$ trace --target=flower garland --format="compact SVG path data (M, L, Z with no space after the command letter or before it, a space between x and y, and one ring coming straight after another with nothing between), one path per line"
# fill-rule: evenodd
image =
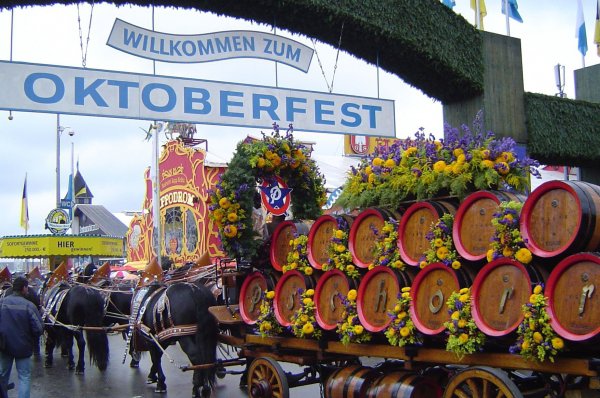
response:
M283 328L276 318L274 311L273 300L275 296L274 291L262 292L262 301L260 307L260 313L257 320L256 325L258 325L258 332L261 337L277 336L283 332Z
M323 271L327 271L333 269L338 269L351 278L358 278L360 275L352 259L352 255L348 247L348 226L346 221L341 217L337 218L338 228L333 230L328 249L329 261L322 266Z
M388 315L391 319L391 323L385 331L385 335L392 346L402 347L408 344L414 344L421 345L423 341L422 336L417 330L410 316L410 311L409 313L411 302L410 291L410 287L403 287L401 292L398 296L396 304L392 311L388 311Z
M455 353L460 360L466 354L471 354L482 349L485 340L485 336L477 327L473 319L471 312L471 297L470 288L464 288L457 292L453 292L447 300L448 311L452 318L444 324L448 331L448 338L445 350Z
M301 299L300 306L298 310L292 315L290 329L295 336L299 338L307 338L320 339L322 332L318 325L315 316L316 305L313 300L314 290L310 289L305 290L301 288L298 291L298 295Z
M502 257L513 258L517 261L523 264L529 264L532 260L532 253L526 247L525 242L520 233L520 215L523 203L512 201L500 202L499 211L494 214L491 222L495 229L495 233L487 253L487 260L490 262Z
M296 269L306 275L313 275L313 269L309 262L307 248L308 236L303 234L295 234L295 237L288 242L291 249L287 256L287 264L282 267L283 273Z
M291 199L294 216L298 219L315 219L322 213L321 209L326 200L323 176L320 172L314 160L310 159L308 149L298 141L294 140L292 125L284 134L280 134L279 126L274 123L271 135L263 134L262 140L246 140L239 143L226 171L222 174L214 190L209 192L210 216L217 226L224 251L232 258L254 258L261 241L255 238L251 217L253 208L257 182L270 181L276 176L280 176L293 191Z
M374 206L398 208L401 202L414 199L419 200L434 198L444 191L463 199L470 192L487 189L501 189L506 186L520 192L524 192L529 185L528 173L540 178L538 169L539 163L528 158L519 158L516 153L516 142L511 138L495 139L493 133L482 134L482 114L478 113L474 121L475 134L465 125L461 126L461 131L448 125L444 126L444 140L437 140L433 134L427 135L422 128L415 135L414 139L399 140L388 146L378 146L370 157L362 160L358 167L352 169L345 183L343 191L337 203L346 208L363 208Z
M550 319L547 313L546 308L548 304L548 298L543 295L543 287L540 285L536 285L530 298L529 302L523 305L522 310L524 314L524 319L517 329L518 340L516 344L510 347L509 351L512 353L518 353L528 360L542 362L548 359L552 362L559 351L564 350L564 341L556 335L550 324Z
M426 238L430 243L430 247L425 253L424 258L420 263L420 267L423 268L432 263L440 262L455 269L459 269L461 266L460 258L454 246L452 232L454 218L453 214L446 213L436 221L432 226L431 230L426 234Z
M401 261L397 243L398 239L398 222L394 220L390 220L385 222L380 233L376 233L377 238L375 243L374 260L373 264L368 268L371 269L375 266L387 266L393 269L404 270L405 264Z
M338 323L336 331L343 345L347 345L351 343L364 343L370 341L372 337L371 333L365 330L363 326L361 325L358 317L356 300L357 296L357 291L354 289L350 289L346 296L339 294L338 295L344 308L343 316L343 320Z

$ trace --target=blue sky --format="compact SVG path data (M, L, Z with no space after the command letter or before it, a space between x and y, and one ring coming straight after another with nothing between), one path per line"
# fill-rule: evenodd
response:
M95 196L94 203L103 205L112 212L140 209L144 194L143 172L151 164L152 144L145 141L142 129L150 123L143 121L62 115L61 124L76 132L73 136L61 134L61 198L65 194L71 163L71 149L73 144L75 161L79 160L79 168ZM1 154L0 159L0 206L3 210L0 236L21 234L25 231L19 226L20 204L24 176L27 172L30 221L29 234L48 233L43 229L45 216L54 208L56 192L56 115L15 112L12 121L8 121L8 112L2 111L0 115ZM566 66L565 93L574 99L573 71L583 66L575 35L577 0L554 0L546 2L519 0L519 10L525 23L510 22L511 36L521 38L525 90L550 95L556 94L553 66L559 63ZM82 67L82 56L77 6L16 8L14 15L12 57L14 61ZM106 4L95 4L87 53L87 67L139 73L153 73L152 62L123 53L105 45L116 17L149 30L152 22L152 9L131 6L117 7ZM420 126L439 137L442 131L442 108L439 103L407 85L395 76L379 70L379 97L395 101L397 137L410 137ZM157 63L156 73L161 75L275 86L275 65L271 62L253 59L237 59L210 63L181 65ZM155 29L167 33L196 34L230 30L249 30L270 31L272 27L196 11L156 8L155 13ZM377 68L341 51L338 59L333 92L343 94L377 97ZM331 84L337 50L318 42L315 47L323 65L322 71L315 56L308 74L280 64L277 71L278 86L326 92L325 74ZM198 136L208 139L208 151L225 159L230 157L237 142L248 134L259 135L261 130L198 125ZM340 156L344 150L341 136L298 132L296 137L317 142L316 153L323 156ZM583 0L589 51L584 59L587 67L600 62L593 40L596 0ZM488 15L484 19L485 30L506 35L506 21L500 10L501 0L486 0ZM0 60L10 60L10 11L3 10L0 14ZM87 40L91 5L82 3L79 11L84 48ZM469 6L469 0L457 0L455 11L473 24L474 13ZM312 47L311 39L280 30L276 32Z

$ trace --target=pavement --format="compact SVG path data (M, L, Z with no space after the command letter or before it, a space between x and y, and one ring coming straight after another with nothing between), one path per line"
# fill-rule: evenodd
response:
M154 385L146 385L146 378L151 365L150 355L145 354L142 358L138 369L129 368L129 357L122 365L123 354L125 350L125 344L120 334L109 335L110 351L110 360L107 370L102 372L88 363L88 356L86 352L86 369L84 375L76 375L74 371L68 371L66 359L61 357L59 351L55 351L53 368L44 368L42 357L32 357L32 375L31 398L105 398L139 398L146 397L159 398L191 397L192 387L192 372L182 372L178 366L190 363L178 345L168 347L167 354L172 358L173 364L163 355L162 363L168 389L166 393L154 393ZM248 398L247 392L239 388L240 375L226 375L223 379L219 379L211 397L234 398ZM319 384L290 389L290 398L311 398L320 396ZM11 379L17 385L14 390L9 391L9 398L16 398L18 385L16 368L12 368ZM285 371L293 371L296 365L282 364ZM231 367L227 370L242 370L242 367Z

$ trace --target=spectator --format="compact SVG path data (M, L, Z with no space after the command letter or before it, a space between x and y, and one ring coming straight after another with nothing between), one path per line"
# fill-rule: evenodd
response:
M6 339L6 349L0 353L0 382L4 386L8 385L13 362L15 362L18 375L18 398L30 398L30 381L31 369L30 358L33 352L34 342L43 332L43 324L38 309L26 298L28 294L28 280L22 277L17 277L13 283L13 294L0 300L0 328Z

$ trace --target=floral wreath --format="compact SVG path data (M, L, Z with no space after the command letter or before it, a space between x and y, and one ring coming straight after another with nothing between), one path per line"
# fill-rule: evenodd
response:
M373 264L368 268L370 269L376 266L382 265L383 266L387 266L393 269L404 270L405 264L401 261L397 243L398 239L398 222L394 220L390 220L385 222L380 234L377 230L376 233L376 238Z
M424 257L420 263L420 267L423 268L430 264L439 262L458 270L461 266L460 258L454 246L452 231L454 219L454 214L445 213L433 224L431 230L426 234L426 238L430 243L430 248L425 252Z
M338 269L351 278L358 278L360 275L358 270L353 262L352 255L348 247L348 224L342 217L337 218L338 229L333 230L328 247L329 260L322 267L323 271L327 271L333 269Z
M303 234L295 234L295 237L289 241L290 250L287 256L287 264L283 265L282 269L283 273L295 269L306 275L313 275L313 269L309 262L307 248L308 236Z
M217 225L224 250L232 258L251 258L255 256L261 243L253 229L251 214L253 209L257 182L267 181L272 182L275 176L281 177L292 190L291 200L294 216L298 219L315 219L322 213L321 208L325 202L324 176L320 173L315 161L309 158L308 149L293 138L293 128L291 124L285 134L280 134L279 126L274 122L271 135L264 134L261 140L245 140L239 143L226 171L222 174L214 190L210 192L210 217Z
M260 313L256 323L258 326L258 332L261 337L277 336L283 332L283 328L276 318L274 311L273 300L275 296L274 291L262 292L262 301L260 307Z
M444 140L436 140L435 136L420 129L413 139L398 140L391 145L382 145L377 147L371 156L362 160L358 167L353 167L345 183L343 191L337 203L345 208L364 208L374 206L398 208L401 202L408 200L422 200L437 197L442 193L463 198L469 193L478 190L501 189L508 187L520 192L524 192L529 185L528 173L540 178L538 167L539 163L526 157L522 158L517 157L515 140L508 137L496 139L492 132L483 133L483 115L480 111L475 118L473 125L475 131L471 131L466 125L461 126L461 131L446 124L444 128Z
M357 311L357 302L356 304L357 292L354 288L348 291L346 297L338 292L338 295L344 308L342 319L337 325L336 331L343 345L347 345L351 343L364 343L371 340L372 336L360 323Z
M546 310L548 303L548 298L543 295L543 285L536 285L528 303L524 304L522 308L524 319L517 329L518 338L516 344L510 347L509 351L512 353L518 353L528 360L542 362L548 359L552 362L559 351L564 350L564 341L556 335L550 324L550 318Z
M403 287L400 294L398 296L397 301L393 310L388 312L388 316L391 318L391 322L385 331L385 335L392 346L402 347L408 344L412 344L421 345L423 342L422 336L417 330L410 316L410 308L411 302L410 291L410 287Z
M471 297L470 288L464 288L457 292L453 292L447 300L448 311L451 316L449 321L443 322L448 332L448 338L445 350L455 353L460 360L465 354L471 354L482 349L485 342L485 336L477 327L473 319L471 311Z
M305 290L301 288L298 291L298 295L301 299L299 309L291 316L291 324L289 327L294 335L299 338L306 338L319 339L322 335L322 331L318 325L315 316L316 306L313 300L314 290L310 289Z
M500 202L499 211L494 214L491 221L495 231L490 248L487 253L487 257L488 263L502 257L512 258L523 264L529 264L532 260L532 253L526 247L526 242L522 237L520 231L520 215L523 203L512 201Z

